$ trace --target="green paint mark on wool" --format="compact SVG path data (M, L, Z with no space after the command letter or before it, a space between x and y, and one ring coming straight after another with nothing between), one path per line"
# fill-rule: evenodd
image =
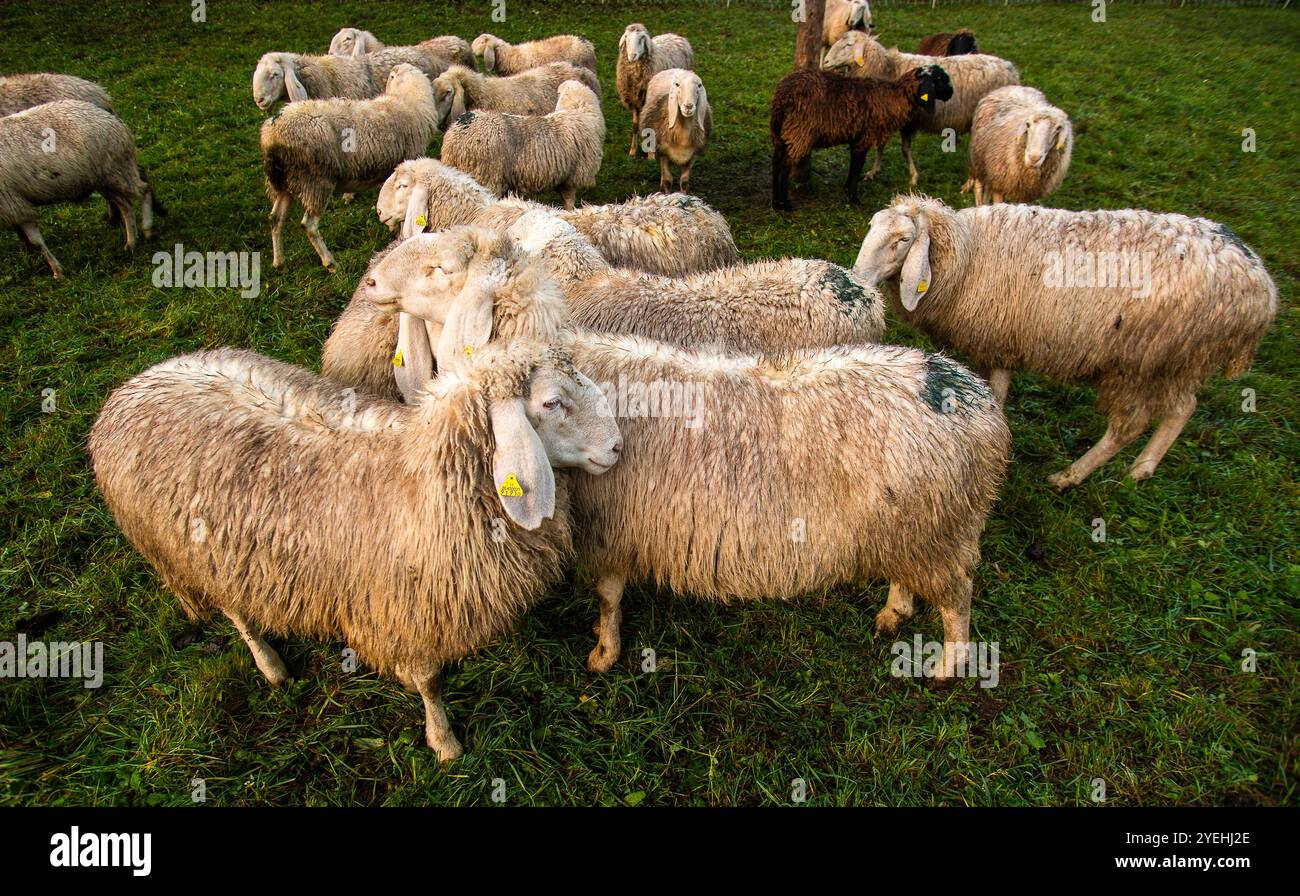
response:
M1255 258L1259 258L1256 254L1231 228L1224 224L1218 224L1216 230L1223 238L1239 247L1248 257Z
M841 303L851 306L870 307L876 303L876 295L867 291L842 268L836 266L829 269L821 281L821 287L830 289Z
M468 127L473 121L476 113L472 111L467 111L457 118L454 126L463 127Z
M993 398L986 385L969 371L943 355L929 354L926 358L926 376L920 397L937 413L967 413L972 406L989 404Z
M696 209L704 207L705 203L697 197L687 194L678 194L675 198L675 205L680 208L685 209Z

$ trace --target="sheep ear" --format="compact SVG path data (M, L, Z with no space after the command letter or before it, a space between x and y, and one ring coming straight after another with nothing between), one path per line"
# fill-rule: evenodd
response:
M466 113L465 102L465 87L458 81L454 84L452 99L446 124L447 129Z
M501 504L512 520L526 530L534 530L555 513L556 491L555 477L543 444L527 418L523 399L515 399L494 402L489 411L496 446L493 456L493 480Z
M425 321L403 312L398 314L399 322L397 347L393 357L394 375L399 391L408 404L413 402L415 397L434 375L432 349Z
M401 237L405 239L423 232L428 224L428 218L430 191L428 185L418 184L412 190L401 231Z
M928 292L931 282L931 269L929 257L930 247L930 240L924 216L919 216L916 221L917 236L904 261L901 274L900 287L900 302L908 312L915 310L922 296Z
M483 56L484 70L489 73L495 70L496 62L496 54L493 45L489 43L484 48Z
M297 76L292 62L285 60L282 65L286 87L290 101L295 102L307 100L308 96L307 92L299 80Z
M702 113L703 109L707 108L708 104L707 92L702 82L699 85L697 101L697 115L702 122L704 117Z
M495 291L477 283L469 282L454 299L444 321L436 352L437 367L441 371L449 371L465 366L473 352L487 343L491 336L492 329Z
M679 94L679 85L675 80L669 90L668 103L669 105L667 127L670 129L674 127L678 116Z
M618 43L618 54L620 59L627 50L627 39L628 35L625 31ZM628 61L632 61L629 54Z
M864 46L860 41L854 44L854 57L856 64L861 65L864 63L864 56L865 50Z
M351 55L354 57L364 56L368 52L367 39L365 32L361 32L356 35L354 39L354 44Z

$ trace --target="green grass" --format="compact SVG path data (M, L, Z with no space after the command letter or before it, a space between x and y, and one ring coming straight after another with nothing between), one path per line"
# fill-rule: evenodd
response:
M0 407L6 461L0 469L0 638L37 612L61 612L44 640L104 640L108 673L102 690L60 680L0 682L0 802L189 804L192 778L205 778L210 804L486 804L498 777L511 804L789 804L792 778L806 779L810 804L1088 804L1091 779L1104 778L1112 804L1295 804L1297 800L1297 423L1296 284L1300 273L1296 151L1300 27L1295 10L1109 6L1108 23L1092 24L1088 6L881 6L874 11L885 40L910 47L925 33L967 26L1073 116L1078 134L1072 171L1052 204L1073 208L1134 206L1204 215L1228 224L1262 255L1282 291L1284 310L1243 380L1209 382L1193 420L1154 478L1136 487L1121 478L1140 442L1074 492L1058 497L1043 481L1097 439L1105 426L1088 390L1024 376L1012 390L1013 464L986 534L973 615L973 637L1001 643L1000 686L937 689L889 676L889 643L871 636L886 584L866 581L785 605L713 606L636 586L625 601L625 660L605 677L584 671L596 606L589 583L572 577L510 637L466 660L449 675L448 711L468 755L444 770L423 747L418 701L390 682L340 669L341 643L277 641L298 681L284 693L271 691L224 620L191 627L152 571L122 538L95 491L85 451L86 433L108 391L152 362L206 346L237 345L316 368L321 344L371 254L388 241L368 198L330 210L321 227L340 264L335 277L321 270L299 227L287 230L289 273L272 274L250 80L256 57L267 50L321 51L339 26L359 23L394 44L436 33L495 32L511 40L572 31L591 36L600 51L609 134L599 186L583 198L607 202L656 188L657 166L625 156L629 124L613 91L614 44L628 21L689 36L715 108L716 139L692 178L697 194L727 215L745 258L799 254L851 264L871 214L906 184L897 141L858 209L843 203L844 150L817 154L814 189L789 216L770 211L767 109L772 86L791 64L794 32L785 6L511 4L506 24L488 22L490 4L270 3L212 0L206 25L191 23L188 3L43 2L0 7L8 68L75 72L108 85L169 211L152 243L128 258L97 201L43 211L42 231L69 276L58 283L7 234L0 235ZM151 255L178 242L198 251L262 251L265 289L254 299L230 289L153 289ZM916 154L925 191L958 203L966 158L920 136ZM925 608L900 636L941 636L938 616ZM919 335L895 324L890 341L926 345ZM640 672L641 648L657 651L657 672ZM1256 129L1258 152L1241 152L1242 128ZM1258 411L1242 413L1241 389L1257 390ZM1240 671L1244 648L1258 651L1258 672ZM57 390L57 413L40 412L45 388ZM1092 542L1092 519L1105 519L1109 540Z

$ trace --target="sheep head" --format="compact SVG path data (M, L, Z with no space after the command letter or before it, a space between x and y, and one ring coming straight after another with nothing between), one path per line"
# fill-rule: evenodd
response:
M933 284L930 260L930 216L951 210L940 203L916 197L898 197L893 204L874 214L852 270L874 287L895 278L899 279L899 299L905 310L914 312L922 298L931 292Z
M872 22L869 4L864 0L853 0L848 5L846 25L851 29L861 26L864 31L870 31Z
M583 110L594 111L599 109L597 97L591 89L581 82L576 80L568 80L561 83L557 91L557 99L556 110Z
M707 94L701 79L695 72L679 68L673 77L668 96L668 116L667 123L669 128L675 127L679 116L688 120L694 120L698 112L707 107Z
M1052 151L1060 152L1072 145L1072 127L1068 118L1059 110L1053 108L1035 113L1026 120L1022 128L1022 133L1025 143L1023 160L1026 167L1037 168L1042 166Z
M430 105L435 105L433 90L426 74L415 66L402 62L391 69L383 92L387 95L401 95L417 99Z
M937 101L946 101L951 99L954 93L950 78L942 67L935 65L927 65L916 68L903 77L912 79L915 85L913 94L918 105L929 113L933 113Z
M368 32L353 28L342 28L334 35L329 46L328 55L348 57L362 56L378 48L374 36Z
M652 45L651 35L643 24L636 23L628 25L619 41L619 55L626 54L627 61L634 62L641 59L650 54Z
M472 52L482 60L484 71L490 74L496 70L497 63L498 47L506 43L490 33L483 33L476 37L471 45Z
M473 77L474 73L462 66L451 66L448 70L433 81L435 120L439 130L444 131L466 111L464 77Z
M266 110L287 94L289 101L294 102L308 99L306 91L297 77L295 69L295 60L291 54L281 53L267 53L260 58L253 75L252 89L254 100L259 109Z
M848 31L827 50L822 63L822 68L826 70L844 69L864 66L876 48L871 47L872 40L866 33L859 31Z

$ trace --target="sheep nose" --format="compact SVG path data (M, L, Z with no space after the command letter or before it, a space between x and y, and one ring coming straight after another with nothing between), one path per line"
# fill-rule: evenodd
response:
M620 436L612 446L611 451L616 455L620 454L622 450L623 446L623 440Z
M370 276L365 278L364 285L366 289L373 290L377 287L377 283L374 277Z

